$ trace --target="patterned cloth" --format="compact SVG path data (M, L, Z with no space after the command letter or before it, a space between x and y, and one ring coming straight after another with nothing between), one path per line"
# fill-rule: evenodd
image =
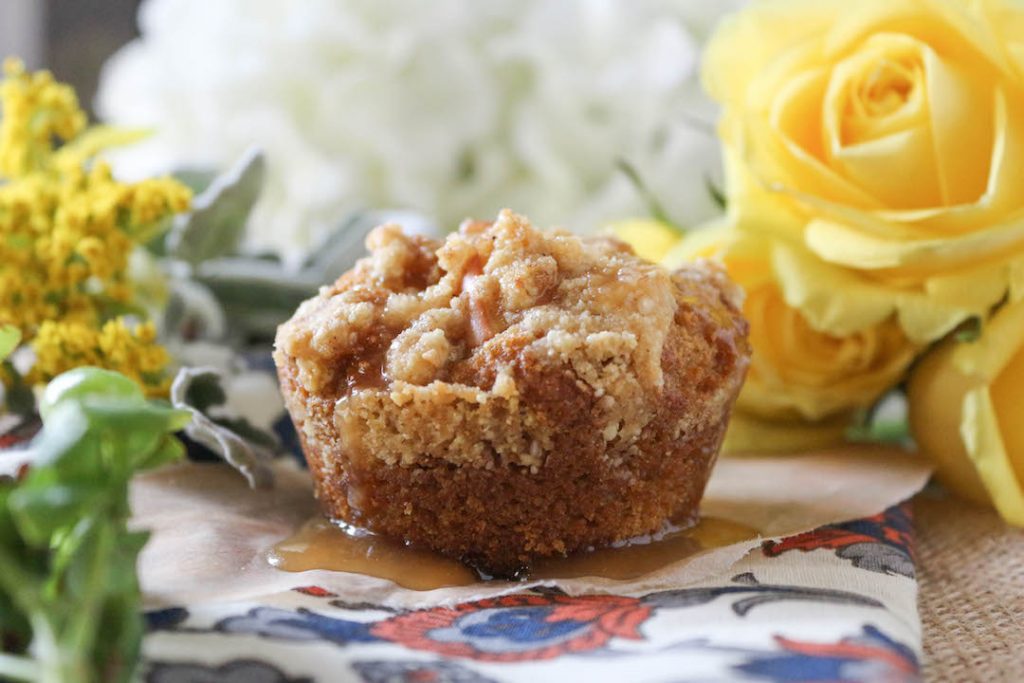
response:
M608 595L569 596L557 589L540 587L514 594L441 607L405 611L359 601L359 595L345 595L308 585L255 600L167 608L147 613L150 631L144 645L145 680L160 683L279 683L303 681L429 682L480 683L495 681L789 681L910 682L919 680L920 633L909 505L901 505L874 516L767 543L734 566L728 576L635 597Z

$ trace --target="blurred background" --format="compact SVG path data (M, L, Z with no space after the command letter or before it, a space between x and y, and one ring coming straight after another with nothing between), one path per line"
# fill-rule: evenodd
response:
M50 67L61 80L68 82L76 88L86 106L91 107L102 64L119 48L137 35L136 16L139 0L1 0L0 5L0 56L19 55L32 68Z
M258 202L248 220L243 246L251 253L273 254L296 267L358 213L373 210L414 212L443 232L467 218L490 218L506 206L529 216L536 224L592 233L618 221L656 217L679 227L696 226L720 214L714 191L722 181L714 123L718 113L699 88L699 61L702 47L717 21L744 0L494 0L486 3L440 0L428 4L396 0L98 0L0 0L0 56L20 56L29 68L46 68L75 88L93 119L148 133L144 142L107 154L118 176L128 180L166 173L214 174L230 168L254 149L263 152L267 169Z

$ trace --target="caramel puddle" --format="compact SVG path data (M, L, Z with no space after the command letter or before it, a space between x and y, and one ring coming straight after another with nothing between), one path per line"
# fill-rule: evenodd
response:
M305 523L296 534L274 546L268 557L270 564L281 570L295 572L318 569L356 573L390 580L403 587L415 590L429 590L445 587L471 585L479 580L474 571L457 561L434 552L406 546L402 542L342 525L337 525L320 516Z
M316 569L351 572L390 580L403 587L415 590L428 590L477 583L482 579L475 571L458 561L434 552L407 546L401 542L319 518L307 522L291 537L275 545L268 557L270 564L283 571L296 572ZM526 578L531 579L558 579L590 577L624 580L636 578L698 553L757 537L757 529L715 517L704 517L696 524L683 528L672 528L658 535L634 539L615 546L587 551L564 557L537 559Z
M598 577L616 580L627 580L637 578L704 551L726 546L757 537L760 532L745 525L714 517L702 517L696 524L683 528L675 528L657 536L630 540L617 545L574 554L564 557L540 558L535 561L528 578L540 579L561 579L587 577Z

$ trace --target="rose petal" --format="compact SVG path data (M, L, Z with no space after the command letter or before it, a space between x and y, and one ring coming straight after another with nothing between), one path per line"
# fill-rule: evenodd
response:
M895 313L904 331L913 342L924 342L933 340L947 333L966 317L983 314L1002 297L1008 278L1007 268L997 265L974 273L969 286L964 286L963 273L944 276L955 279L947 281L940 277L927 280L923 291L914 284L903 288L883 281L873 280L856 271L827 265L793 244L780 244L775 245L772 256L779 283L788 304L799 308L815 328L842 336L873 326ZM926 289L930 286L943 295L958 287L961 295L955 298L934 295Z
M705 87L713 98L722 102L742 102L746 97L746 89L760 71L782 53L809 38L821 35L834 21L836 15L847 4L841 0L776 0L775 2L752 5L742 12L734 14L723 19L704 52L702 76ZM801 21L793 21L792 16L799 16ZM742 45L745 49L737 50L735 45Z
M928 126L921 126L864 143L842 148L834 153L835 162L848 178L873 196L878 198L888 206L903 208L939 205L942 200L936 169L936 161L931 131Z
M985 192L989 176L995 123L994 103L988 93L992 91L993 83L979 70L969 70L964 65L953 63L938 56L933 49L923 51L937 172L944 205L963 204L977 201Z
M829 70L824 67L819 67L795 75L776 97L771 116L773 124L788 140L819 160L826 161L826 155L820 130L822 126L822 104L829 79Z
M976 61L980 57L1001 70L1009 69L1010 65L997 47L998 40L990 28L970 14L966 3L952 3L947 0L879 0L875 2L860 1L856 3L856 11L843 16L843 21L833 21L824 43L825 59L836 59L847 53L870 34L887 31L914 36L955 62Z
M997 48L1002 47L1004 58L1015 72L1018 79L1024 78L1024 15L1020 11L1020 6L1018 0L981 0L977 3L985 18L987 29L998 37L994 44Z
M1002 437L996 409L991 396L987 388L980 388L966 394L963 404L963 420L961 424L961 434L968 453L999 514L1010 524L1024 527L1024 491ZM1019 452L1017 457L1024 457Z
M980 505L991 505L991 499L966 451L960 433L962 418L962 399L978 382L956 369L952 360L957 345L951 340L937 346L924 356L914 369L907 384L908 417L913 436L921 452L935 463L937 477L945 486L959 495Z
M924 91L922 54L928 47L909 36L884 33L871 36L857 52L837 63L831 73L825 97L825 132L831 157L844 147L870 141L922 125L927 125L928 113ZM884 81L882 74L887 72L904 73L903 79L906 90L901 97L894 87L887 88L871 81ZM898 95L878 101L872 98L885 93ZM890 104L883 112L878 110L878 106Z
M984 194L971 203L946 208L940 207L914 211L878 211L875 215L880 220L915 224L932 233L950 234L965 233L1004 218L1007 213L1019 212L1024 203L1024 104L1019 97L1010 98L998 87L992 96L993 124L994 137L991 148L990 169ZM975 125L984 125L984 122L971 122Z
M737 230L725 222L711 229L701 230L685 238L666 260L674 263L712 256L723 262L731 277L747 291L743 310L750 323L750 341L755 351L746 384L737 404L750 415L771 418L818 420L870 404L902 375L917 351L892 320L841 337L814 329L805 316L785 302L776 281L775 264L771 259L772 241L761 234Z
M1003 517L1012 523L1024 526L1024 435L1018 413L1024 382L1024 303L1017 302L1006 306L984 324L982 337L975 342L957 343L948 342L922 361L910 382L911 418L916 437L928 453L938 460L940 474L957 490L976 500L985 497L979 489L980 483ZM962 444L947 442L951 420L957 424ZM976 474L964 470L967 463L972 463Z
M982 263L991 258L1003 257L1012 254L1024 244L1024 216L1017 216L1009 221L972 233L952 238L936 238L912 240L893 240L865 234L849 224L823 218L810 221L807 226L806 241L808 248L825 260L832 263L870 270L917 267L920 273L934 273L972 263Z
M936 206L943 203L938 176L923 74L923 54L928 48L912 37L883 33L870 36L854 54L838 63L833 70L825 97L825 133L827 158L845 177L888 206L903 208Z
M746 161L751 170L751 179L774 192L798 187L803 192L819 196L836 203L868 210L883 208L881 201L872 196L788 138L771 123L751 116L746 120L745 143L750 148Z
M851 209L848 205L820 196L779 186L776 190L792 196L799 203L807 205L809 212L832 218L856 227L860 231L890 240L912 240L930 236L940 238L946 235L964 234L1008 220L1015 221L1024 216L1024 99L1010 98L999 88L993 94L994 138L991 154L990 172L985 193L973 203L950 207L936 207L914 210L900 210L880 209L868 212ZM740 162L731 160L726 150L727 167L731 173L729 179L743 179L740 171L733 169ZM735 180L736 184L742 186L741 180Z

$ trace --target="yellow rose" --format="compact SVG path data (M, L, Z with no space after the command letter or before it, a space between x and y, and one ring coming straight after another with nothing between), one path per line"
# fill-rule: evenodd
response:
M647 219L634 219L614 223L607 228L608 233L628 243L639 257L655 262L660 261L679 241L682 236L680 230L657 220Z
M710 42L703 67L706 88L724 107L721 125L731 221L740 229L772 233L799 246L788 258L811 267L787 267L779 280L786 302L801 309L811 327L844 337L895 317L909 338L921 342L937 339L970 315L985 315L1024 271L1024 4L998 0L773 0L754 4L725 20Z
M743 312L750 323L750 339L753 355L746 382L738 399L736 423L730 429L730 448L749 451L761 443L761 448L809 446L840 440L852 414L869 406L901 379L919 347L909 341L893 318L845 336L838 336L816 329L800 311L786 302L779 284L781 272L790 267L794 247L753 233L722 226L702 229L683 240L665 259L666 265L674 266L685 260L711 256L721 261L732 279L746 290Z
M935 460L938 478L950 489L976 502L993 505L1008 522L1024 527L1024 424L1020 412L1024 397L1024 301L1016 301L999 310L984 327L981 338L973 342L947 340L924 358L912 374L908 388L909 414L912 431L921 451Z

